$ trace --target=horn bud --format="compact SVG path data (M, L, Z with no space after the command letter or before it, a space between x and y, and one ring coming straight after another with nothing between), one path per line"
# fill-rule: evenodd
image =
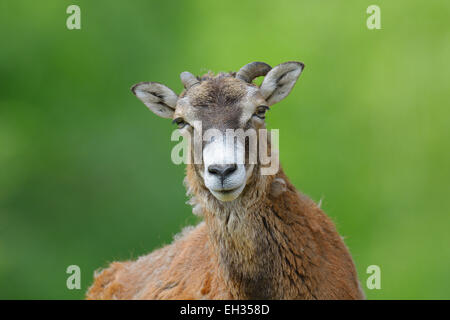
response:
M185 71L180 74L180 78L186 90L187 90L193 86L199 84L200 82L192 73Z
M271 69L270 65L267 64L262 62L252 62L242 67L236 75L236 79L237 78L246 82L250 83L257 77L261 76L265 76Z

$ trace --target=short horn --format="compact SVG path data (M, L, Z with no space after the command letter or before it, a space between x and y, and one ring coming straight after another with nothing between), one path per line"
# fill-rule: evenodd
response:
M200 82L192 73L185 71L180 74L180 78L186 90L187 90L193 86L200 83Z
M236 78L240 79L249 83L250 83L257 77L261 76L265 76L271 69L270 65L267 64L262 62L252 62L242 67L236 75Z

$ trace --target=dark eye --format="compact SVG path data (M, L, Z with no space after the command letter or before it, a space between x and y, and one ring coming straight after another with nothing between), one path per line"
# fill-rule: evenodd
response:
M182 119L184 118L179 117L175 119L171 122L177 125L178 129L182 129L183 128L187 125L189 124Z
M254 116L256 116L261 119L265 119L265 114L268 109L269 111L269 107L267 106L258 106L256 109L256 113L255 111Z

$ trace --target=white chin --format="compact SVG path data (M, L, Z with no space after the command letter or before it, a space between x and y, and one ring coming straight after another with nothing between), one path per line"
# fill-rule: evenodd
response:
M235 189L228 191L218 191L220 190L215 191L210 189L210 192L220 201L226 202L235 200L241 193L243 190L245 186L245 184L242 184L241 186Z

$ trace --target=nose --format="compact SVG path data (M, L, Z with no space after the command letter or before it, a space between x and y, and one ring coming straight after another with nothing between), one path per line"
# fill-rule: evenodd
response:
M220 177L222 181L228 176L235 172L237 168L237 164L213 164L208 166L208 172L213 175Z

